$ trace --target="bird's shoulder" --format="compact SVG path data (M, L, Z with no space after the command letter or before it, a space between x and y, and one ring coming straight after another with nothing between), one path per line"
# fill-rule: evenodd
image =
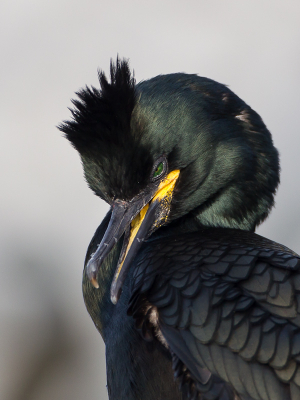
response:
M300 268L300 256L288 248L282 245L254 233L235 229L213 228L205 228L194 232L161 236L156 236L152 239L147 241L134 262L133 281L132 290L147 291L146 283L150 287L150 281L154 281L155 277L159 276L160 282L168 282L176 287L176 279L180 288L189 287L196 274L204 282L221 279L231 283L245 280L249 281L249 277L257 274L262 275L270 267L279 271L274 278L277 283Z

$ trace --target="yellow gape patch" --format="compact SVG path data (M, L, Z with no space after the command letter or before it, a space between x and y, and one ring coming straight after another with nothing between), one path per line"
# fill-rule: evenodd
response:
M179 170L174 170L168 174L166 178L160 183L157 191L151 202L158 201L161 205L163 210L162 217L154 222L154 226L160 226L160 223L166 219L169 211L170 205L175 184L179 176L180 172ZM143 208L137 216L131 221L130 235L126 251L124 255L120 264L118 265L115 277L117 279L121 271L124 262L131 246L147 213L150 202L143 207Z

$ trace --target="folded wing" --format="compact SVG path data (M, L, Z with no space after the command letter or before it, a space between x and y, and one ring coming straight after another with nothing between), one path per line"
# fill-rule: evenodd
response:
M137 326L148 341L155 335L166 343L173 355L174 372L184 390L194 399L201 394L203 399L281 400L286 399L296 400L300 398L300 259L295 253L284 247L252 233L236 231L222 231L214 229L200 234L189 234L153 241L142 252L136 262L129 313L136 318Z

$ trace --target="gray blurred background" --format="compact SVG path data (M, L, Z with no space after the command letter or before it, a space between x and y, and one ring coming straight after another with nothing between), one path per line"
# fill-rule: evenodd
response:
M59 0L46 1L32 0L1 0L0 9L1 77L0 82L0 128L1 138L0 155L1 183L0 219L0 400L106 399L104 346L85 309L81 292L81 279L84 256L88 243L108 207L90 191L84 181L79 157L54 126L71 116L68 110L75 91L86 84L97 86L97 67L109 72L109 60L118 54L129 59L138 81L163 73L178 72L197 73L226 84L261 115L271 132L281 156L281 184L276 199L276 208L257 232L300 252L299 177L300 51L300 0L197 0L99 1Z

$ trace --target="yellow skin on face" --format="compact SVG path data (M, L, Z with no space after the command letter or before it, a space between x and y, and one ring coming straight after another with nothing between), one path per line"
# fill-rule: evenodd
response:
M165 179L163 179L159 186L155 195L152 200L153 201L158 200L159 202L166 201L168 205L170 205L175 184L179 176L180 172L179 170L174 170L167 175ZM132 220L131 225L129 241L127 246L126 251L121 263L119 264L115 275L115 277L117 280L129 250L136 236L149 208L149 204L146 204L137 216ZM160 221L155 221L155 226L157 226Z

